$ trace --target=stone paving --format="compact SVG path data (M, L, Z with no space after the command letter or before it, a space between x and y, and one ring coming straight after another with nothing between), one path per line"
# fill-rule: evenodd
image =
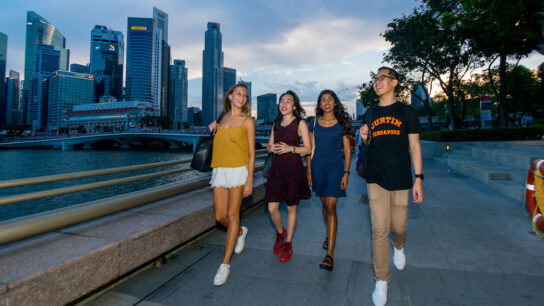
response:
M223 254L225 233L217 228L175 252L161 268L148 267L90 301L91 305L366 305L372 305L371 296L374 286L372 265L370 216L368 205L360 203L361 194L366 192L365 182L352 171L347 196L338 202L338 231L335 252L335 266L332 272L319 269L319 263L326 253L321 246L326 233L319 198L302 201L298 211L298 223L293 242L294 253L290 261L282 264L272 252L275 233L265 205L261 205L243 214L241 222L250 229L244 253L232 256L230 280L222 287L214 287L212 281ZM410 204L408 215L408 237L406 245L407 267L402 271L397 271L391 261L391 282L389 286L388 305L544 305L544 241L531 233L529 218L519 203L503 196L474 180L453 172L433 160L424 160L424 202L419 205ZM286 210L284 205L280 205L285 222Z

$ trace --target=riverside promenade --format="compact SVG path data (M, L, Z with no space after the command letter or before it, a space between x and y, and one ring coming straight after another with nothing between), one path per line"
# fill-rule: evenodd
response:
M374 286L372 264L370 215L368 205L360 203L361 194L366 193L365 182L352 171L347 196L338 202L338 229L333 272L319 269L319 263L327 253L320 247L326 234L319 201L317 197L301 202L298 212L298 223L293 242L294 253L290 261L282 264L272 252L274 230L265 205L259 205L243 214L241 223L250 229L243 254L233 256L229 281L221 287L214 287L212 281L223 255L225 232L214 229L168 256L168 260L160 269L150 265L124 280L81 302L91 305L372 305L371 296ZM544 241L531 233L530 220L518 201L513 200L472 179L449 170L434 160L424 160L424 202L419 205L409 204L408 219L408 236L406 246L407 265L403 271L397 271L392 264L387 305L544 305Z

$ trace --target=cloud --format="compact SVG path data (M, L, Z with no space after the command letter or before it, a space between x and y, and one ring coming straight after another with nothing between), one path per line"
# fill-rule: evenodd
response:
M239 69L251 71L257 67L278 68L297 68L309 65L323 65L333 62L343 62L348 63L345 59L356 54L371 50L383 49L386 44L384 40L380 37L378 28L360 19L334 17L324 18L317 17L315 19L296 26L281 34L282 39L273 43L237 45L232 46L228 42L228 37L223 36L225 56Z

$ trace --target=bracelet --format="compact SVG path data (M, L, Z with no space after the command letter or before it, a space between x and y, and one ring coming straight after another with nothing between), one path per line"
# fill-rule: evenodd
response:
M345 174L350 174L350 171L344 171Z
M295 150L295 146L293 146L293 151L291 152L296 153Z

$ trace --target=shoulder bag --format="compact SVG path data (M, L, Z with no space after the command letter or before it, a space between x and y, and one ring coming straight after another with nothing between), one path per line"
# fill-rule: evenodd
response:
M368 150L370 146L371 142L371 135L370 126L373 117L372 114L374 111L374 107L371 107L365 114L364 122L366 122L369 127L369 132L367 140L367 145L366 146L363 144L359 146L359 151L356 163L356 167L358 175L364 178L365 170L367 165L368 155ZM357 136L360 137L360 135Z
M265 160L264 166L263 169L263 174L264 178L268 179L269 172L273 162L275 158L275 154L271 152L269 152ZM274 129L274 126L271 128ZM274 139L273 142L274 144Z
M205 136L201 137L198 143L194 152L190 167L195 170L202 172L208 172L212 170L211 166L210 168L212 158L213 150L213 142L215 134L217 127L209 136ZM219 123L225 113L224 111L219 117L216 122Z
M316 121L318 120L317 115L314 119L314 121L312 133L312 142L311 140L312 147L311 158L312 160L314 155L315 149L315 131Z

